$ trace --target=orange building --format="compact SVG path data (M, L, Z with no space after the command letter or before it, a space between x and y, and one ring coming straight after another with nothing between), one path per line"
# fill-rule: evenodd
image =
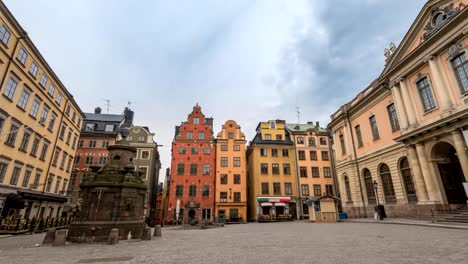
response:
M246 222L247 218L246 167L246 155L245 146L246 142L244 133L242 133L239 125L234 120L229 120L222 126L222 130L217 134L216 143L216 181L215 212L215 217L226 222Z

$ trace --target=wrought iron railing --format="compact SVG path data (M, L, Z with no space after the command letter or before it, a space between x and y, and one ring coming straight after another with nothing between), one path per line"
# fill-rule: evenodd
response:
M43 232L50 228L67 228L74 219L74 217L69 217L43 218L38 219L34 218L31 219L27 218L0 218L0 234L13 234L24 233L31 232L29 233L39 232Z

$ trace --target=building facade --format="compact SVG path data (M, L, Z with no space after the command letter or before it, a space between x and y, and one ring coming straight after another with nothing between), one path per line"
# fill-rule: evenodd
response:
M231 222L247 222L247 206L246 173L247 173L245 144L246 144L245 136L240 127L235 121L229 120L222 126L222 130L217 134L216 141L216 158L215 217L222 221Z
M257 127L255 137L250 143L247 149L247 157L248 167L247 171L248 185L248 221L271 221L296 219L298 216L298 200L295 157L294 144L283 120L273 120L266 122L261 122Z
M333 196L335 195L331 161L329 149L329 134L327 130L319 126L319 123L309 122L305 124L287 124L286 126L291 135L295 148L297 183L298 194L300 202L299 203L299 218L309 218L309 207L303 204L310 196L316 197L327 196Z
M201 107L197 104L189 115L187 121L183 122L180 126L176 126L175 137L172 144L172 154L171 169L172 173L170 183L168 213L166 219L171 222L178 221L185 223L191 223L195 221L213 220L214 210L216 158L213 135L213 119L205 117L201 110Z
M25 31L4 4L0 2L0 138L0 210L3 217L13 216L34 217L54 217L62 215L64 205L67 201L66 191L70 178L71 168L76 149L81 122L84 116L81 110L70 93L55 74Z
M468 181L468 165L467 140L464 136L468 128L468 64L466 59L468 40L466 36L468 32L468 16L467 1L428 1L421 11L398 47L392 46L386 52L386 66L381 76L349 103L343 106L333 115L329 127L333 130L337 163L336 168L344 210L353 215L365 216L370 214L375 203L384 204L388 215L393 216L418 216L431 215L431 208L452 208L460 204L465 204L467 199L462 183Z

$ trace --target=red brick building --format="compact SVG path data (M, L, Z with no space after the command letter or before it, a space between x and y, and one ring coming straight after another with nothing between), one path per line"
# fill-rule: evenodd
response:
M166 221L173 222L177 219L184 223L188 223L192 221L213 220L214 211L215 179L215 160L216 158L213 137L213 118L205 118L201 110L201 107L197 104L189 115L187 120L175 128L175 136L172 145L172 157L171 166L172 176L170 182L169 201ZM179 212L176 211L179 206Z

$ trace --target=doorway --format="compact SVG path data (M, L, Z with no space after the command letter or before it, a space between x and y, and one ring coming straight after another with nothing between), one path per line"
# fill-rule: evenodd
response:
M434 147L433 152L433 157L437 164L437 168L443 184L448 203L451 204L462 204L466 203L467 198L463 187L463 183L465 178L455 149L451 144L444 142L440 142Z
M190 209L188 213L189 220L191 220L195 219L195 215L196 213L194 209Z

